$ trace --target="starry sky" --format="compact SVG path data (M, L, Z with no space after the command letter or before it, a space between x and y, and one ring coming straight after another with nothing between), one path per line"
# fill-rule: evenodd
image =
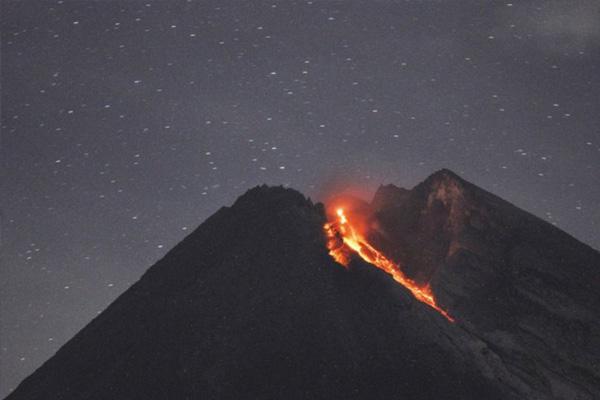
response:
M152 264L218 208L230 204L248 188L262 183L287 185L317 199L325 192L351 186L367 192L386 182L409 188L443 166L554 224L593 247L600 249L600 2L590 0L506 2L486 1L150 1L3 1L1 2L1 53L2 205L0 396L4 396L136 280Z

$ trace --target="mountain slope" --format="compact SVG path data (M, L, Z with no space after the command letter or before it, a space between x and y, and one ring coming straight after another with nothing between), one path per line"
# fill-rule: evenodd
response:
M373 222L378 228L372 239L392 258L406 266L407 273L419 281L430 282L438 299L463 326L485 341L506 364L513 374L523 377L534 392L554 398L600 398L600 277L600 254L550 224L467 182L446 169L434 174L399 200L387 194L392 190L388 186L374 197L387 197L389 202L373 202Z
M599 356L598 273L600 254L554 227L443 169L409 191L389 184L377 192L371 204L353 201L370 225L369 239L376 247L403 266L406 274L420 283L430 283L437 300L457 322L451 323L430 307L416 300L409 291L381 271L355 257L346 270L328 255L323 228L326 218L324 207L287 188L261 186L248 191L233 204L218 211L151 268L146 274L18 387L7 399L158 399L239 398L462 399L591 399L600 397Z
M470 346L473 339L423 304L416 302L406 290L389 279L386 274L356 260L349 272L332 261L326 250L322 233L324 211L291 189L259 187L246 193L230 208L221 209L148 271L140 280L70 341L51 359L21 384L8 399L108 399L285 398L377 398L404 397L422 399L506 398L494 375L480 369L478 363L486 363Z

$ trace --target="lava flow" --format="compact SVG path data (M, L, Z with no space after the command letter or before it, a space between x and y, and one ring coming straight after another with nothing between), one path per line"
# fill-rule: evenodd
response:
M324 229L327 237L327 247L331 256L339 263L347 267L350 261L352 251L359 255L363 260L383 270L392 276L394 280L406 287L413 295L418 300L428 305L437 311L452 323L454 320L447 312L437 305L429 284L422 286L418 285L404 274L398 265L389 259L367 242L365 238L359 234L349 221L341 207L336 210L337 218L337 222L329 222L324 225Z

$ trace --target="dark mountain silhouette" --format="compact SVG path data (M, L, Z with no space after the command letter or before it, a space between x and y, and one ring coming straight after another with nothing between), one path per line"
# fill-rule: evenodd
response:
M600 398L600 254L552 225L465 181L450 171L442 169L408 192L399 188L381 187L376 196L387 198L374 208L373 219L378 228L372 239L389 256L406 266L406 272L418 281L429 281L441 305L450 311L465 329L478 336L502 360L513 376L519 377L535 395L569 399Z
M456 320L454 324L414 297L385 273L356 258L347 271L328 255L322 228L326 220L324 207L287 188L262 186L250 190L229 207L222 208L148 270L146 274L9 395L9 400L32 399L305 399L309 398L380 399L400 398L413 399L590 399L600 397L598 320L600 254L543 221L443 170L409 191L389 185L381 188L367 207L374 230L370 237L387 255L406 266L406 273L419 282L430 282L437 298Z

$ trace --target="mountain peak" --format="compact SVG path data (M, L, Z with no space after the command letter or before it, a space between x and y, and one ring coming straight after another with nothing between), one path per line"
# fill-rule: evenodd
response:
M245 207L249 205L263 204L267 203L280 206L290 204L312 206L312 201L308 199L301 193L295 189L287 188L281 185L277 186L269 186L264 184L253 187L247 191L235 201L232 207Z
M464 181L459 175L452 171L448 169L444 168L441 169L431 174L425 181L430 181L430 180L434 181L443 180L452 180L456 181L465 182Z
M244 219L251 218L259 224L263 224L272 219L281 217L288 221L295 219L298 226L302 225L301 219L305 221L311 220L310 225L321 224L325 217L325 212L321 203L314 204L311 199L306 197L297 190L281 186L269 186L264 184L250 189L235 201L231 208L234 213Z
M468 183L455 173L447 169L442 169L432 174L421 183L415 187L416 191L427 197L427 204L430 205L437 201L441 201L446 207L450 207L453 203L462 202L465 198L465 194L467 187L470 187Z
M452 199L462 199L463 192L466 186L466 182L459 175L448 169L443 168L430 175L422 182L415 186L415 192L429 197L428 204L435 200L441 200L446 206ZM383 184L378 187L371 202L371 207L376 211L392 207L399 207L407 201L413 192L413 191L391 184Z

